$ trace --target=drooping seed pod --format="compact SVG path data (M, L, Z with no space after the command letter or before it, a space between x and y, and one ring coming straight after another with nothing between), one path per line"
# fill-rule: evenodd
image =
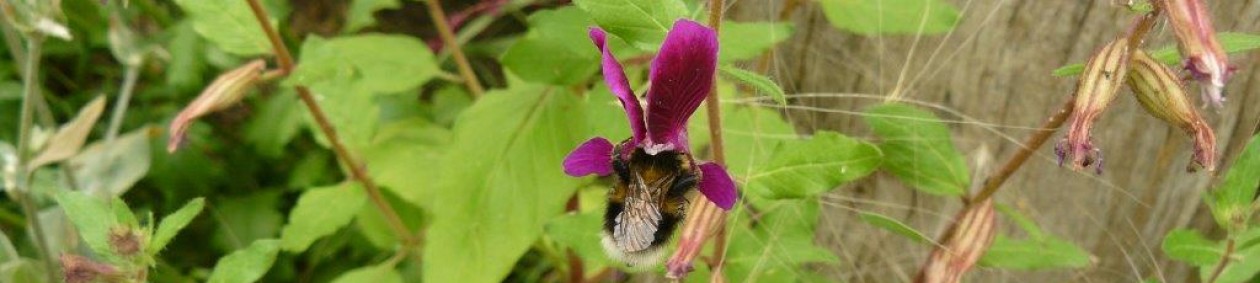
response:
M1101 174L1101 154L1092 144L1092 138L1090 132L1094 123L1106 107L1110 105L1122 85L1128 69L1129 45L1127 39L1122 37L1106 45L1094 54L1087 62L1084 70L1078 79L1074 101L1074 108L1066 138L1056 146L1056 153L1059 157L1060 166L1066 158L1075 170L1081 170L1091 165L1097 164L1096 171Z
M221 75L207 87L203 91L196 99L185 107L172 121L170 127L170 136L167 147L168 152L174 152L182 144L186 131L196 119L207 114L227 108L239 102L261 77L265 64L263 60L257 59Z
M946 231L945 238L931 254L915 280L919 283L947 283L960 282L963 276L970 269L975 265L993 243L996 233L996 221L993 200L989 198L972 206L958 214L953 225Z
M1171 70L1143 51L1137 50L1133 55L1130 63L1131 67L1126 83L1131 88L1137 99L1146 111L1152 115L1186 132L1194 141L1194 150L1192 163L1187 167L1187 171L1194 171L1198 169L1214 170L1216 160L1215 138L1213 130L1193 106L1181 82Z
M1199 83L1201 87L1201 96L1205 104L1209 104L1218 108L1223 107L1224 98L1223 89L1233 70L1229 64L1227 55L1217 39L1210 15L1207 11L1204 3L1199 0L1161 0L1177 39L1179 50L1183 57L1185 67Z

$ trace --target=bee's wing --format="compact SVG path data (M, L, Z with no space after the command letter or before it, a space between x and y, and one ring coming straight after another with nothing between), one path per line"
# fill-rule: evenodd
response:
M642 177L635 173L628 187L629 191L624 202L624 209L615 219L613 231L613 239L621 249L627 252L635 252L648 249L655 240L659 224L662 218L658 199L661 194L656 192L664 190L657 185L662 182L645 183Z

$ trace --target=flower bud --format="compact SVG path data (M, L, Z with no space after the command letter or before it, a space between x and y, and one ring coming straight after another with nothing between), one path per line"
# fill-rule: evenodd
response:
M964 274L974 266L992 244L996 234L995 210L993 200L989 198L968 208L959 214L954 223L946 232L944 239L931 254L919 274L915 282L925 283L960 282Z
M240 101L259 79L266 63L261 59L257 59L237 68L222 74L214 81L192 102L177 115L171 123L170 130L170 135L167 148L168 152L174 152L182 144L186 131L197 118L213 112L221 110L233 105Z
M63 254L60 258L60 262L63 273L63 281L69 283L80 283L97 282L101 279L116 279L120 274L119 270L113 266L106 264L93 261L85 257L71 254Z
M1059 157L1060 166L1064 160L1068 159L1074 168L1080 170L1097 163L1096 171L1101 174L1101 153L1093 147L1090 132L1093 124L1106 107L1113 101L1123 81L1128 70L1129 45L1127 40L1122 37L1106 45L1090 58L1078 80L1074 101L1074 108L1068 132L1065 138L1056 148L1056 153Z
M1229 65L1227 55L1218 41L1210 16L1201 0L1164 0L1163 3L1176 36L1180 52L1185 59L1184 66L1199 83L1201 87L1201 96L1205 104L1209 103L1218 108L1222 107L1224 102L1223 89L1233 70Z
M110 245L117 254L124 256L135 256L141 249L141 235L129 227L119 226L111 229L108 240Z
M1194 139L1194 151L1192 163L1188 168L1188 172L1203 168L1212 172L1215 168L1215 137L1212 129L1192 105L1180 81L1172 71L1145 52L1138 49L1133 55L1127 83L1144 109L1153 116L1183 130Z

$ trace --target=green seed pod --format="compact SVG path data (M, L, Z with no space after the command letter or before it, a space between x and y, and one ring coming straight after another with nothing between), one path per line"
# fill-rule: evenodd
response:
M1138 50L1133 55L1131 62L1131 68L1126 82L1143 108L1151 115L1183 130L1194 139L1195 150L1192 163L1187 170L1192 171L1202 168L1212 172L1215 168L1215 137L1212 129L1198 112L1192 104L1181 82L1173 71L1159 62L1144 51Z

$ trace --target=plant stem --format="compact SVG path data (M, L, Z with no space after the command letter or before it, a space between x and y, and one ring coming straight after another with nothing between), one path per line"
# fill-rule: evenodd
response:
M1023 165L1034 152L1043 145L1062 124L1067 120L1075 106L1074 99L1068 99L1068 101L1054 114L1035 132L1028 137L1023 144L1024 146L1013 156L994 174L986 179L984 182L982 190L968 201L968 205L980 203L991 197L1010 176Z
M28 39L24 57L26 58L21 71L23 80L23 102L20 113L17 156L18 179L14 197L20 204L28 219L27 224L34 238L46 266L50 282L56 278L57 270L39 220L38 211L29 195L29 181L32 172L28 166L30 155L30 132L33 125L33 111L39 98L39 82L38 71L40 64L41 49L43 40L42 36L31 34Z
M382 214L390 227L402 243L404 247L401 252L405 252L418 243L409 231L397 212L384 197L380 189L367 172L366 164L355 159L339 137L335 129L307 87L302 85L298 85L294 87L303 103L314 118L322 133L331 144L334 151L338 158L347 168L353 179L361 184L374 205ZM249 4L259 23L268 37L277 55L277 60L283 74L290 74L294 67L294 62L288 50L273 27L269 23L268 16L258 0L248 0Z
M140 67L138 64L137 66L127 66L125 71L124 80L112 114L111 120L105 138L105 142L109 142L115 139L119 132L133 93L135 85L138 79Z
M1226 266L1231 262L1230 258L1235 251L1236 247L1235 238L1231 237L1227 239L1227 243L1225 252L1222 256L1220 261L1213 270L1210 277L1206 282L1213 283L1217 281L1219 277L1223 272Z
M480 97L484 92L484 90L468 62L451 28L448 24L447 18L442 8L439 0L424 0L428 6L429 13L434 25L438 32L441 39L452 53L453 57L465 84L474 98Z

